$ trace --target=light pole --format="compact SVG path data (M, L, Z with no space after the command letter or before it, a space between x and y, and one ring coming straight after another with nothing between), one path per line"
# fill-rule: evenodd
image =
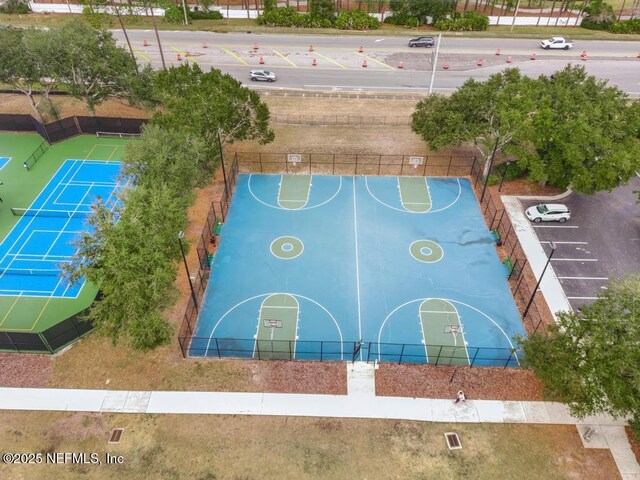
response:
M183 242L182 241L185 234L183 230L178 233L178 240L180 247L184 264L188 279L190 287L192 297L196 310L199 310L198 304L194 289L189 270L185 254Z
M538 281L533 291L530 299L527 305L523 314L523 320L527 315L529 310L533 302L538 289L548 266L552 258L556 248L556 244L554 242L550 242L551 250L546 263Z
M482 202L484 198L488 184L489 178L491 171L492 166L498 146L499 142L499 137L496 137L496 139L493 150L491 156L488 161L489 165L488 166L484 184L481 196L480 202Z
M217 133L217 139L222 170L226 196L227 201L229 201L230 197L229 189L227 181L225 165L224 164L224 158L221 140L220 137L220 130L218 129L216 133Z
M506 164L501 180L498 190L500 193L508 170L512 162L511 161L507 161Z

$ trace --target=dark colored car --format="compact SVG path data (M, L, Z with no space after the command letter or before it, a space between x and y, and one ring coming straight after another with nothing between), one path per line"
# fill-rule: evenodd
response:
M431 48L435 45L435 41L433 37L420 37L409 40L408 46L411 47L427 47Z

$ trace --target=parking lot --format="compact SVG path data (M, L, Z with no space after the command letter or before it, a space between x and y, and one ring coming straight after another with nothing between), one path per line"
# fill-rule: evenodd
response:
M532 225L535 232L547 255L551 254L551 242L555 243L556 249L551 260L551 264L562 285L566 295L574 309L592 303L598 294L605 290L610 280L634 273L640 272L640 204L636 204L637 196L632 192L640 189L640 175L630 181L628 185L610 192L602 192L592 195L574 193L563 200L554 203L564 203L571 209L571 219L565 223L549 222ZM540 201L521 202L525 208L540 203Z

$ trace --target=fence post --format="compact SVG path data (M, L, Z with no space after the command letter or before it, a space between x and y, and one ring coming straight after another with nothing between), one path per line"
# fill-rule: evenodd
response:
M219 359L221 358L221 356L218 340L219 339L215 338L216 348Z
M292 341L290 340L288 340L289 346L289 352L290 360L293 360L293 354L292 345Z
M452 160L453 156L451 154L450 156L447 172L447 177L450 176L450 172Z
M336 153L332 154L332 175L335 175L335 154Z
M50 346L48 342L44 336L42 332L37 334L40 339L47 349L51 354L55 353L51 346Z
M481 347L476 347L476 350L474 355L473 358L470 363L470 367L473 367L474 364L477 356L479 352L480 348Z
M443 346L441 345L437 356L435 365L438 365L439 364L439 360L441 355Z
M260 173L263 173L263 169L262 156L260 152L259 155L260 169Z
M367 363L371 362L370 361L371 349L371 343L373 342L368 342L368 346Z
M513 355L513 352L510 352L509 358L508 358L506 363L504 367L505 370L508 366L510 362Z
M320 348L321 346L320 353L320 360L322 363L323 359L323 349L324 341L320 341Z
M474 176L473 175L474 170L476 163L477 160L475 156L474 155L470 171L470 177Z
M259 341L260 340L256 339L256 351L258 358L258 360L261 360L260 350L259 345Z
M402 362L403 355L404 349L406 344L403 344L402 347L400 356L399 361L398 363L401 364Z

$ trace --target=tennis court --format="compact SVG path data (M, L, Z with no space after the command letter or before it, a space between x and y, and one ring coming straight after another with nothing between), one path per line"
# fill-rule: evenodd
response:
M50 146L36 135L0 133L0 155L12 158L0 172L0 196L4 202L0 204L0 231L2 235L0 246L0 331L13 332L40 332L87 308L95 297L97 290L82 280L71 286L63 274L63 266L69 263L76 250L75 243L81 233L91 230L86 220L94 203L102 203L112 210L118 205L117 195L128 183L120 177L121 165L120 161L126 140L80 136Z
M469 181L463 178L279 175L241 175L238 181L233 201L225 222L190 349L190 356L316 359L401 361L458 365L519 365L512 336L525 333L507 283L507 269L499 262L492 233L488 231Z

